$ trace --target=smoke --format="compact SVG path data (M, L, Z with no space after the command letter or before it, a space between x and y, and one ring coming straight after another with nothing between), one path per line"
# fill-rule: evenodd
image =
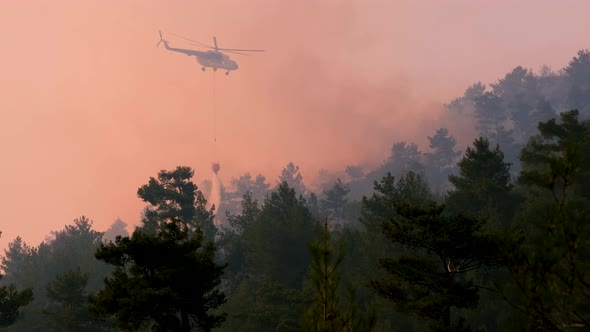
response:
M271 179L288 162L293 161L301 167L307 185L318 184L320 169L341 172L348 165L362 165L368 169L379 165L387 156L393 143L402 140L415 142L423 148L428 136L434 134L443 109L439 93L427 91L430 86L407 68L407 50L399 45L407 45L407 34L397 26L403 21L404 5L390 5L372 0L368 6L349 1L323 1L311 10L309 3L291 2L269 7L266 11L255 14L257 18L244 26L239 40L231 43L242 43L267 49L266 53L243 59L243 65L233 81L246 78L257 83L243 86L245 99L240 100L240 105L227 103L224 112L234 114L233 118L225 118L224 126L230 127L237 123L244 124L237 132L241 132L240 140L230 142L234 150L247 151L249 156L239 156L233 160L249 160L242 172L261 172ZM242 113L247 114L254 120L242 120ZM259 129L250 131L247 127Z
M436 129L445 125L463 148L474 138L472 115L445 113L441 104L461 95L466 87L477 80L491 82L516 65L562 67L587 40L588 21L584 17L589 5L581 2L563 7L559 3L515 6L511 0L487 5L457 3L368 0L272 1L166 2L85 2L67 0L40 4L33 10L22 2L9 2L0 14L0 25L4 31L16 31L6 36L10 48L2 53L0 87L4 93L0 105L3 112L1 149L8 156L1 166L4 174L11 174L3 184L13 189L0 196L6 204L5 219L19 219L31 195L45 197L26 221L44 220L44 227L5 227L3 235L17 234L39 242L48 230L84 213L93 217L102 228L119 216L133 224L143 204L134 194L139 186L162 169L171 169L181 164L191 165L197 174L207 174L214 154L210 72L203 73L194 59L157 48L158 30L177 33L208 44L215 34L221 47L267 49L251 56L232 55L241 67L237 72L217 78L217 123L224 127L216 132L219 158L224 164L224 173L234 177L247 172L264 174L271 183L290 160L300 166L306 184L326 182L324 169L341 176L347 165L354 165L366 172L386 159L394 142L402 140L414 142L427 151L427 136L432 136ZM209 201L217 207L222 190L220 179L215 179ZM173 46L193 47L172 39ZM497 28L498 17L506 23ZM38 49L44 50L40 61ZM566 17L569 24L560 24Z
M214 206L216 211L216 215L214 219L214 223L219 228L221 220L217 216L218 210L220 206L221 200L221 180L215 172L212 179L210 195L208 202L210 208Z

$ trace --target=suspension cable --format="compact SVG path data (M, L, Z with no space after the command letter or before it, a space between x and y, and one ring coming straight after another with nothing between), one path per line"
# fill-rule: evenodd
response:
M217 136L216 125L216 84L215 76L216 78L216 73L217 72L213 71L212 82L212 93L213 91L212 97L213 117L213 124L214 152L214 156L216 159L216 140Z

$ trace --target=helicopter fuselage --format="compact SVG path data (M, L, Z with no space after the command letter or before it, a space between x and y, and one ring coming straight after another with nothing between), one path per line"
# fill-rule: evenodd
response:
M198 63L205 67L218 68L224 69L229 71L233 70L237 70L239 67L235 61L225 54L215 51L207 51L205 52L199 52L202 54L195 55Z
M239 67L235 61L225 54L221 52L212 50L210 51L201 51L171 47L168 44L168 42L163 40L164 46L167 50L185 54L188 56L194 56L199 64L203 66L203 71L207 67L213 68L213 70L222 69L228 72L233 70L237 70Z

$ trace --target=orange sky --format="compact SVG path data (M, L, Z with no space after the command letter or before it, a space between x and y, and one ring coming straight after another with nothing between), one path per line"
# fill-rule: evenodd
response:
M584 1L479 1L307 0L299 1L229 0L211 1L42 0L3 2L0 6L0 30L4 36L0 56L0 150L3 156L0 166L2 219L0 249L18 235L34 246L48 234L83 214L93 219L98 230L104 230L118 215L131 225L137 223L142 205L135 191L160 169L170 169L180 164L196 168L196 182L211 178L210 163L217 158L221 163L220 177L226 181L247 171L264 174L274 183L282 167L290 161L300 164L305 181L312 182L320 169L342 170L346 164L374 165L386 157L393 142L405 138L422 144L438 124L439 105L461 95L466 86L478 80L491 83L519 64L537 70L543 63L559 70L581 49L588 48L590 2ZM158 28L210 44L214 34L223 48L265 48L268 52L251 56L234 56L241 68L229 76L217 74L217 148L213 150L212 72L203 73L195 59L156 48ZM167 36L172 45L185 46L178 38Z

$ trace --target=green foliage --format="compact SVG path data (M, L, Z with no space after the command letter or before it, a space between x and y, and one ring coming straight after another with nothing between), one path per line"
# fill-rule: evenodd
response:
M350 191L350 187L344 183L338 178L332 187L328 189L323 191L324 198L320 199L319 203L324 215L332 220L339 222L343 222L346 217L344 213L348 201L346 197Z
M455 189L449 192L445 202L450 212L457 213L463 213L478 218L493 218L504 223L508 223L519 201L519 197L514 193L510 178L510 165L504 161L504 156L498 146L491 148L488 139L480 137L474 141L473 147L468 147L464 157L458 164L460 171L459 175L449 175L449 181L454 185Z
M228 281L228 288L232 290L237 287L242 279L248 274L246 270L247 266L246 261L248 246L249 244L244 237L243 234L256 220L261 211L257 201L253 199L249 192L244 195L241 203L242 207L241 214L235 214L227 213L227 219L230 227L223 227L218 242L222 250L224 258L228 265L225 276Z
M19 238L10 243L3 260L3 268L6 272L6 280L14 284L18 288L32 288L35 298L26 306L22 307L22 314L10 329L17 331L46 331L49 325L48 316L43 314L43 310L50 306L50 300L47 296L46 286L58 276L69 271L78 269L88 276L88 291L93 292L102 287L104 277L112 272L112 268L106 264L95 259L94 254L102 239L102 233L96 231L92 228L93 222L85 216L81 216L73 221L71 225L65 225L62 230L52 232L52 238L34 247L30 247Z
M307 326L306 330L313 331L337 331L344 330L348 323L347 319L338 312L339 301L337 296L337 292L340 280L338 268L343 258L342 253L335 256L333 251L330 247L330 232L328 229L328 222L326 218L320 240L312 243L310 247L311 255L312 259L311 264L311 280L313 285L314 301L307 310Z
M340 278L339 267L344 257L342 251L332 248L331 232L328 228L328 220L326 219L322 230L320 234L320 239L313 242L310 247L311 255L312 259L310 276L313 287L313 302L307 307L305 318L305 331L368 331L372 329L375 323L375 319L370 317L366 322L362 317L358 316L353 293L349 299L348 307L343 307L338 296L338 292L340 284Z
M228 312L228 321L219 329L223 331L301 331L300 318L304 308L304 300L302 292L298 289L288 288L275 281L259 278L261 279L248 279L242 280L228 300L227 304L222 308Z
M230 277L230 287L233 291L223 309L228 311L228 322L223 328L229 330L239 329L248 331L271 330L280 330L287 331L300 329L300 319L303 313L304 298L301 289L311 261L308 252L308 245L314 238L315 223L306 201L301 195L297 196L296 191L283 181L266 199L260 208L248 195L244 197L242 214L228 217L232 226L229 232L224 232L232 242L223 241L225 254L229 261L240 265L229 268L236 277Z
M365 226L368 232L373 233L373 235L381 233L382 224L397 215L396 209L394 203L402 201L414 205L423 205L431 201L431 197L428 186L420 175L411 170L396 183L395 178L389 173L380 180L380 182L375 181L374 184L375 193L369 198L363 196L361 215L361 221Z
M423 331L427 320L436 331L470 331L470 326L492 330L585 330L589 328L590 270L590 153L589 124L581 121L590 117L590 52L582 49L561 72L545 68L538 74L520 65L489 86L477 82L446 107L451 125L465 135L474 121L481 136L458 164L461 173L455 175L456 141L446 128L439 128L429 140L431 151L423 155L416 144L398 141L381 167L371 170L349 165L343 173L321 173L322 183L332 183L339 176L348 176L348 184L339 180L318 196L305 188L299 167L290 162L284 169L272 194L264 176L246 174L232 181L233 193L221 188L222 205L207 210L205 198L192 181L193 169L183 166L159 174L136 192L148 204L142 226L131 237L119 219L103 234L92 229L92 222L83 216L34 247L17 238L9 244L1 263L6 274L0 289L0 321L9 331L104 330L111 327L90 317L85 297L106 285L92 300L94 312L119 322L121 327L155 330L188 330L192 327L233 331L366 330L368 326L349 325L376 309L375 331ZM327 215L336 223L316 240L310 258L308 245L315 237L316 220ZM446 209L435 203L422 175L426 175L437 199L453 184L446 201ZM213 223L214 210L226 212L228 222L219 235ZM505 268L486 269L497 262L498 250ZM547 121L559 110L577 108L561 115L559 119ZM502 293L479 291L495 285ZM216 239L222 247L218 253L210 241ZM226 269L218 263L220 256L230 264ZM350 294L340 285L356 285ZM517 186L510 182L522 169ZM227 321L219 326L224 317L219 308L228 312ZM497 300L501 294L512 307ZM221 289L230 296L225 304ZM528 141L518 161L519 149ZM300 321L307 308L307 321Z
M195 172L190 167L184 166L179 166L173 171L169 171L163 170L159 172L157 179L151 177L148 183L139 188L137 194L142 200L152 205L146 211L143 220L142 230L149 232L154 232L165 223L174 218L189 226L191 230L198 228L202 228L207 240L213 240L216 234L216 230L213 220L213 211L206 208L206 201L202 193L198 188L191 180Z
M208 331L220 325L225 320L225 315L212 312L225 302L225 297L219 288L224 267L214 262L215 248L211 242L202 246L203 236L200 229L190 233L184 222L172 219L161 227L156 233L145 233L138 228L131 237L118 238L115 243L102 244L96 254L97 258L115 266L115 271L111 277L105 279L105 288L91 299L91 309L102 317L114 315L120 328L133 330L151 322L160 330L189 331L193 326Z
M426 165L428 170L429 180L433 185L436 192L441 192L446 186L448 177L453 170L456 159L461 155L461 151L455 151L456 141L454 137L449 135L448 129L444 128L439 128L434 136L428 138L430 146L431 152L425 154L426 160Z
M404 141L400 141L402 142L395 143L392 148L390 160L392 167L393 174L397 174L401 175L406 173L410 171L421 172L422 168L421 160L422 154L417 145L413 143L409 144Z
M23 280L26 273L31 272L27 269L30 269L29 259L35 250L25 243L19 235L13 241L8 244L8 249L5 249L5 254L2 258L2 269L5 273L4 282L9 283L16 283L19 279Z
M395 302L400 310L413 312L432 321L435 329L451 327L451 308L474 308L478 303L478 289L473 283L461 276L467 272L496 264L498 247L495 239L480 232L483 221L465 217L460 215L452 216L443 215L444 206L432 203L427 207L416 207L403 202L394 202L398 215L390 221L383 224L383 231L389 240L407 250L394 258L384 258L380 260L380 266L389 273L389 277L373 281L370 285L382 296L388 298Z
M79 269L75 269L58 276L46 286L47 294L50 304L43 312L47 315L50 322L51 329L54 331L101 331L105 325L104 323L95 321L88 308L86 287L88 282L88 276Z
M533 137L521 153L521 160L525 165L519 181L524 184L537 187L553 192L556 200L564 200L568 194L566 188L573 190L575 194L581 195L585 198L590 198L590 158L588 154L590 143L590 132L588 123L580 123L578 119L579 113L576 109L561 114L559 123L554 119L539 124L540 136Z
M396 185L395 192L395 201L421 206L426 204L431 201L431 196L429 188L422 176L412 171L410 171L402 177L401 176Z
M99 289L102 285L102 278L111 270L104 264L96 261L93 256L94 252L101 242L103 233L93 230L93 221L82 215L81 217L74 220L72 225L65 225L62 231L53 232L54 239L49 245L48 250L51 256L51 261L45 263L53 263L53 266L48 267L50 271L54 271L53 274L45 273L47 281L43 283L43 289L37 293L42 293L46 284L60 274L79 268L85 273L89 274L89 289L92 291ZM39 247L38 253L41 260L43 256L44 249ZM39 272L44 273L43 269Z
M556 331L589 328L590 314L590 244L587 239L590 235L590 158L590 124L578 121L578 111L570 111L561 114L559 123L554 119L539 124L540 135L531 139L522 152L523 171L519 180L528 190L527 206L519 217L522 232L515 235L520 235L521 245L513 248L507 256L507 264L520 291L519 296L512 294L507 296L518 308L528 316L525 327Z
M25 289L19 292L13 284L12 285L0 287L0 327L6 327L12 325L16 320L19 314L19 308L28 304L33 300L33 292L31 288Z
M71 307L80 307L86 300L86 288L88 280L88 275L81 273L78 268L77 270L73 270L57 276L55 280L51 282L47 285L47 297L51 300L55 302L67 305Z
M286 183L281 183L275 191L271 193L263 205L258 216L248 229L244 231L243 236L249 244L247 251L247 259L250 272L278 282L288 288L299 288L308 268L310 260L307 251L307 246L314 237L314 221L305 201L301 196L297 199L295 190L289 187Z
M512 224L513 216L521 205L522 197L520 193L516 191L510 180L510 164L504 161L504 156L498 145L492 150L489 141L485 138L480 138L475 140L473 147L468 148L465 155L458 164L460 171L458 175L452 175L448 178L455 187L446 197L447 213L451 214L461 214L478 219L485 218L486 222L482 227L481 231L497 238L503 238L507 246L512 241L510 228ZM470 324L479 327L484 326L489 329L496 329L507 320L505 313L507 309L495 293L486 291L480 300L481 310L477 312L464 311L465 317L470 319ZM469 273L468 277L482 287L493 289L495 285L508 283L505 276L497 269L492 270L477 270ZM496 134L500 133L504 130L501 127L497 129ZM502 140L510 139L510 136L505 136Z
M379 297L368 287L371 280L388 277L387 272L379 267L379 259L387 256L396 255L400 252L400 248L392 243L382 232L382 225L398 215L394 203L401 201L413 204L426 204L432 199L428 188L420 175L410 171L396 182L394 177L389 173L378 182L374 182L375 192L369 197L363 197L360 220L364 229L357 231L344 228L340 233L346 244L346 256L342 268L344 279L349 283L362 286L357 291L359 308L366 313L372 307L377 310L376 330L389 330L412 331L418 328L419 322L408 316L401 313L395 307L393 303Z

